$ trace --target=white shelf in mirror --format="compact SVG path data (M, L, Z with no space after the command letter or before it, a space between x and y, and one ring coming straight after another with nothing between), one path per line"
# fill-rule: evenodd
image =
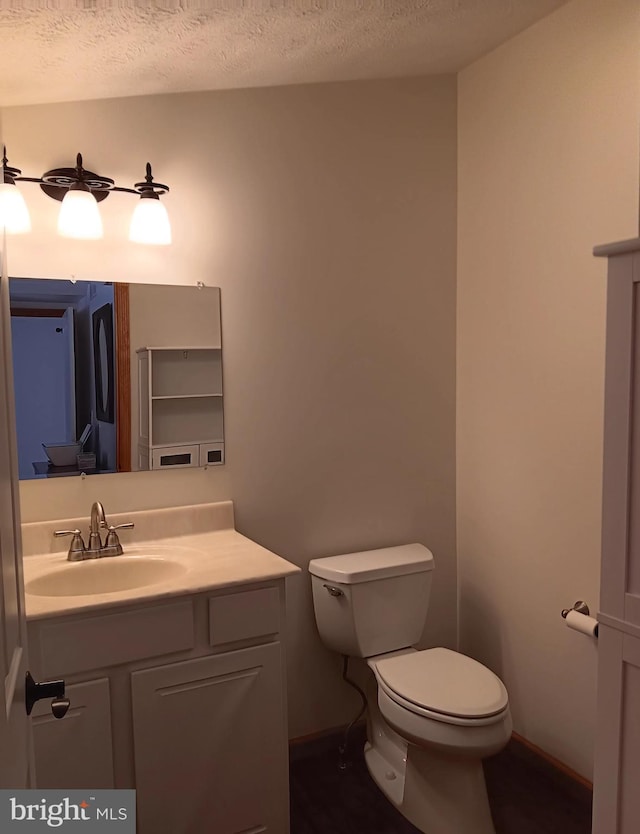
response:
M164 400L187 399L203 398L216 397L222 397L222 393L212 393L208 394L189 394L167 395L158 395L152 396L152 400Z
M220 346L196 346L146 347L138 349L139 421L139 433L138 444L140 469L182 468L224 463L223 422L222 357Z

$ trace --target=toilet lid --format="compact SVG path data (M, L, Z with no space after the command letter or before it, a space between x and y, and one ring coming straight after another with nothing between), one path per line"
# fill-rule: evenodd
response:
M480 663L462 654L443 648L435 648L382 659L375 664L376 671L391 698L395 692L402 700L405 707L412 703L419 707L446 715L464 718L477 718L495 715L503 711L508 704L508 695L503 683L494 673Z

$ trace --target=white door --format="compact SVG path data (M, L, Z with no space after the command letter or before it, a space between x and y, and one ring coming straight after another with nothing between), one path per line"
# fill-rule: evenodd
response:
M636 834L640 829L640 792L637 785L640 766L640 239L595 248L596 254L608 256L607 316L602 543L598 654L598 707L596 729L593 818L593 834Z
M10 352L11 343L8 280L3 257L0 279L0 583L2 587L0 598L0 674L3 684L0 688L0 787L27 787L33 779L30 750L30 729L25 707L24 685L27 666L26 623L24 609L17 463L13 401L13 385Z

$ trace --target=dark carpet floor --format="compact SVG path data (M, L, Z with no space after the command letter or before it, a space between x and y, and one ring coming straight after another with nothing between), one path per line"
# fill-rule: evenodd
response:
M350 745L349 766L341 771L335 740L315 742L292 751L290 775L291 809L291 834L417 834L417 829L404 819L386 799L368 774L362 753L361 738L356 738ZM591 827L591 792L560 772L552 768L517 742L511 742L505 750L485 762L485 774L491 807L497 834L589 834Z

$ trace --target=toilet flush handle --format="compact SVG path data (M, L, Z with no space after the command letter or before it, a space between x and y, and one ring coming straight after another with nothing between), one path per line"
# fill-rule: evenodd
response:
M327 590L330 595L335 597L344 596L344 592L339 588L335 586L324 583L323 587L327 589Z

